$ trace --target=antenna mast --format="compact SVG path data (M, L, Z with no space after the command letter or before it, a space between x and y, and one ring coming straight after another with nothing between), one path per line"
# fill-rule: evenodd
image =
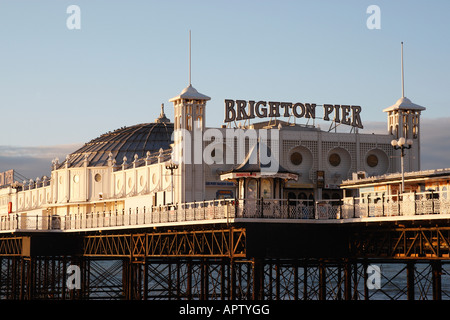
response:
M403 58L403 42L401 42L401 63L402 79L401 77L402 81L402 97L404 97L404 75Z
M189 85L191 85L191 30L189 30Z

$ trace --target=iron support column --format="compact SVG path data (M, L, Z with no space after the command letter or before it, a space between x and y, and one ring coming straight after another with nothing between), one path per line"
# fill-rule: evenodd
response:
M431 267L432 265L432 272L433 292L433 300L442 300L441 287L442 263L439 261L433 261Z
M413 300L415 299L414 295L415 295L414 291L415 269L414 271L415 267L414 262L408 262L406 267L407 271L407 299L409 300Z
M319 300L326 300L326 268L324 264L325 263L321 261L319 264Z
M347 300L351 300L352 296L351 290L352 286L351 287L352 280L351 265L349 261L347 259L344 263L344 299Z
M252 296L252 300L263 300L264 298L264 259L254 258L252 263L253 279L254 282Z

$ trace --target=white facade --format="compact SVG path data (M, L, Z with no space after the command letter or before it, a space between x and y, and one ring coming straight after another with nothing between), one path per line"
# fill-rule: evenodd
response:
M208 97L199 93L190 84L181 94L171 99L174 109L174 132L189 132L188 138L174 142L175 147L179 142L184 150L188 150L192 163L181 162L172 172L165 167L171 163L171 155L174 150L169 149L128 159L109 156L108 160L102 165L93 165L88 152L77 166L70 166L75 156L69 155L63 165L54 160L51 177L5 187L0 190L0 216L6 216L10 214L47 216L52 215L66 216L100 212L147 212L163 205L226 198L237 198L239 193L237 181L221 180L221 173L239 166L237 146L226 138L228 128L207 128L205 120ZM343 180L351 179L354 173L363 172L367 177L400 171L399 151L395 151L391 145L391 140L398 137L399 131L395 122L404 119L393 110L388 110L388 134L339 133L322 131L316 127L290 124L281 121L257 123L242 129L244 133L251 129L257 134L266 129L277 130L279 137L277 141L269 140L270 149L279 154L279 165L298 176L297 180L282 181L279 185L265 186L271 191L264 195L273 198L321 199L341 197L339 186ZM410 137L416 141L410 151L406 153L405 171L420 169L420 133L418 129L420 111L416 110L408 125L417 125L416 129L408 127L405 132L413 132ZM227 155L233 153L233 163L205 163L203 156L206 150L215 160L226 159ZM201 143L197 143L195 132L205 135L211 129L225 138L212 141L204 136ZM250 146L258 141L250 138L245 144L245 155L250 151ZM211 143L223 146L212 153ZM320 172L324 175L323 185L317 183Z

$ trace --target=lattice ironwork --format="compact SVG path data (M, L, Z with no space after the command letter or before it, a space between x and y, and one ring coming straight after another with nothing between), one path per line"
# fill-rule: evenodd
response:
M122 280L123 268L123 264L122 260L97 260L89 259L89 279L87 287L88 291L89 299L99 299L103 300L118 299L124 299L124 292Z
M23 252L23 250L24 238L29 240L29 237L0 237L0 256L20 256L27 253L28 252Z
M84 239L84 250L83 255L88 256L106 256L123 257L127 257L131 256L131 234L126 234L118 235L114 234L112 235L100 235L86 236Z
M245 229L239 229L232 228L228 229L160 232L136 234L125 234L93 235L85 237L84 246L84 256L90 256L131 257L136 258L159 257L243 257L246 253L246 233Z
M363 230L352 235L349 243L353 254L358 257L372 257L381 258L388 257L392 258L437 259L450 259L450 227L424 227L410 228L406 228L399 228L385 229L381 228L376 230L373 229Z

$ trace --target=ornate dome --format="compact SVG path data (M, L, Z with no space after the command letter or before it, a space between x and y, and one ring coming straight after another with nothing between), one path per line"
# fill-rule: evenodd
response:
M170 149L171 139L172 133L174 129L174 124L169 122L162 110L162 113L155 123L150 123L140 124L128 127L123 127L111 132L106 133L97 138L92 140L79 149L69 155L63 163L56 166L59 168L63 167L69 160L69 167L82 167L87 159L89 167L98 166L108 166L108 159L115 160L118 165L122 164L125 156L128 164L132 163L136 154L140 158L146 158L148 150L151 153L157 153L161 149L165 150ZM165 119L161 121L163 115Z

